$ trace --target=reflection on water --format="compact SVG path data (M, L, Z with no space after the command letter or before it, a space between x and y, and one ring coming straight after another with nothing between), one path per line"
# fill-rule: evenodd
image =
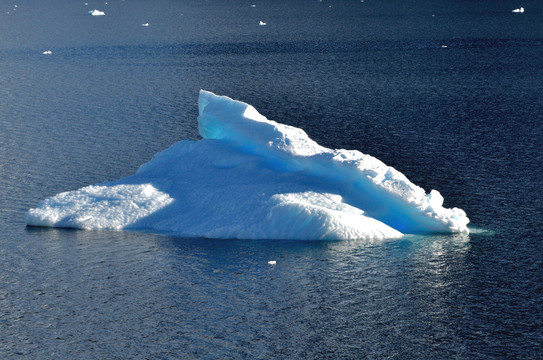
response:
M171 351L182 354L229 356L242 353L244 348L263 357L273 356L278 348L304 358L346 351L344 344L347 339L357 338L357 353L378 356L390 351L425 355L430 340L419 337L431 333L433 341L457 335L454 327L444 326L457 311L455 299L460 298L462 289L458 275L466 271L465 255L471 250L467 237L415 237L381 243L355 242L216 241L201 239L182 239L132 233L29 229L26 239L19 244L8 259L2 254L2 260L8 270L2 273L1 307L10 311L3 315L4 339L1 349L9 354L18 353L48 356L52 350L61 358L92 350L100 357L153 355L161 343L169 342ZM387 345L382 343L382 336L389 338ZM267 264L269 260L276 260L276 265ZM137 343L150 344L143 349Z
M168 357L181 354L190 357L268 357L283 356L305 358L347 356L430 358L437 353L444 357L468 357L479 345L485 324L494 323L497 331L521 331L521 325L514 325L520 314L494 313L496 299L508 302L501 280L507 280L502 268L490 275L478 259L482 235L412 236L381 242L350 241L334 242L251 241L188 239L132 233L27 228L25 239L14 244L10 252L0 251L0 258L5 270L1 273L0 298L3 331L0 350L9 355L20 353L34 357L95 355L99 357L160 357L164 348L168 348ZM508 342L509 351L521 351L524 341L514 339ZM492 356L500 353L500 347L488 347L485 353ZM527 304L517 304L521 311L534 299L526 299Z

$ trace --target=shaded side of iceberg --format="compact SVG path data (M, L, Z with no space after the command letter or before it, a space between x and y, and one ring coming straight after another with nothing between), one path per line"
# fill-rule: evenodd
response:
M462 209L443 209L443 197L434 189L428 194L421 188L411 183L404 175L375 158L357 151L326 149L310 139L303 130L268 120L248 104L201 90L199 100L199 131L203 139L198 141L181 141L157 155L132 176L113 182L60 194L43 201L27 213L27 225L38 226L69 227L87 229L130 229L209 238L276 239L377 239L398 237L406 233L430 233L467 232L468 219Z

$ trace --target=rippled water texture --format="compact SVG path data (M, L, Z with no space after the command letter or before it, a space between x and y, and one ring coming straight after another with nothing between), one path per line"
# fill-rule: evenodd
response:
M381 358L404 359L457 358L538 358L542 352L542 231L543 53L542 7L536 2L363 1L175 1L111 0L107 2L62 1L54 3L24 0L0 6L0 357L25 359L122 358L305 358ZM409 237L382 242L213 241L131 233L25 228L24 214L40 200L64 191L129 175L156 153L181 139L197 139L197 95L202 88L250 103L266 117L302 128L323 147L355 149L373 155L407 175L415 184L442 192L447 207L463 207L472 221L473 233L462 236ZM106 16L88 16L88 10L104 10ZM510 12L522 5L526 13Z

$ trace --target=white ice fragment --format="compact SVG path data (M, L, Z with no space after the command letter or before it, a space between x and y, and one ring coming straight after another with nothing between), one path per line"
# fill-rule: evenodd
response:
M146 27L150 26L149 25L149 23L144 23L142 24L141 25L141 26Z
M267 262L269 263L267 264L272 265L276 265L277 262L275 260L271 260Z
M444 199L440 193L436 190L431 190L430 194L427 195L429 204L432 209L438 209L442 207L444 200Z
M251 7L253 7L253 8L257 6L254 4L252 4Z
M259 25L262 26L268 25L264 22L262 21L261 21L259 21Z
M525 8L522 7L512 10L513 13L524 13L524 9Z
M89 15L96 16L101 16L105 15L105 12L95 9L91 11L89 11Z
M50 50L45 50L47 51L43 51L42 54L47 55L53 54L52 53L52 51Z
M442 48L446 48L449 46L445 45L441 45Z

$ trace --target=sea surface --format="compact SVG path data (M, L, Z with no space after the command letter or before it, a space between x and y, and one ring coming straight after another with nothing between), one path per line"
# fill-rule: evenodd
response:
M87 0L16 0L0 2L0 359L534 359L543 357L543 6L539 1L351 0ZM197 140L197 99L200 88L250 103L267 118L302 128L316 141L325 147L355 149L374 156L402 172L417 185L442 192L447 207L462 207L471 219L470 235L412 236L386 241L264 241L179 238L143 233L26 228L25 213L43 199L61 192L130 175L158 152L183 139ZM105 12L104 16L87 15L94 8ZM525 13L511 12L523 5Z

